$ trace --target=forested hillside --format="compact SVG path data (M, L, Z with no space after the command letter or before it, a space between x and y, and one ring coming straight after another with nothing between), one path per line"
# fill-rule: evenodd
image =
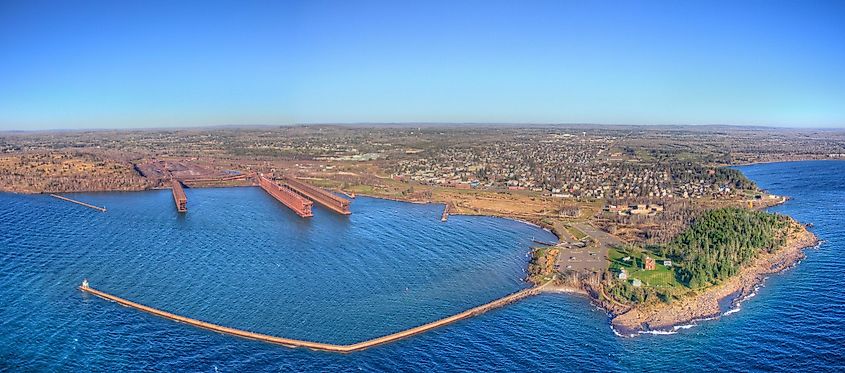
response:
M738 274L743 267L749 264L762 253L771 252L783 246L793 226L789 217L764 212L738 208L721 208L702 212L687 228L668 243L642 247L632 246L615 248L611 253L615 257L610 269L616 279L605 289L614 299L624 302L643 303L658 299L664 302L668 302L693 290L716 284ZM644 269L642 264L646 256L656 259L658 268L651 270ZM618 279L621 268L627 270L626 278ZM634 258L627 263L618 259L622 257ZM640 281L642 285L634 286L632 281ZM665 260L670 260L672 264L664 265Z
M679 265L676 270L677 280L692 289L716 283L735 274L746 264L755 258L762 251L771 251L782 245L786 237L784 230L787 226L789 218L771 213L735 208L723 208L705 212L697 218L689 228L668 244L658 246L656 251L661 255L671 258Z

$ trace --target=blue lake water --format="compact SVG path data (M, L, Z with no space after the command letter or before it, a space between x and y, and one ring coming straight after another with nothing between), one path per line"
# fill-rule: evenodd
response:
M176 214L169 191L74 194L75 198L110 209L105 214L45 196L0 194L0 370L33 371L421 371L744 370L843 370L845 351L845 271L840 254L845 248L845 162L800 162L749 166L739 168L766 189L795 198L774 210L814 224L813 231L826 242L794 269L772 277L755 297L743 302L742 311L671 334L621 338L614 335L604 314L579 296L544 294L422 335L348 355L293 349L222 335L169 321L87 295L75 290L84 276L101 290L182 315L272 335L334 343L356 342L425 323L519 290L532 238L554 240L547 231L507 219L452 216L447 223L440 223L441 206L411 204L366 198L354 200L352 216L339 216L317 207L313 219L301 220L258 188L188 189L189 211L184 215Z

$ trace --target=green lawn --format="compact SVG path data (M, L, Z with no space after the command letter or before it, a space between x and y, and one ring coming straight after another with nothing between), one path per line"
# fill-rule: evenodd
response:
M588 236L586 234L573 226L567 224L566 229L576 240L580 240Z
M647 287L670 287L683 286L676 279L672 268L663 265L664 258L658 256L653 253L648 253L636 248L611 248L608 253L611 271L615 274L624 268L628 274L628 281L635 279L639 279ZM642 269L642 259L646 254L657 261L656 269L648 271ZM622 260L625 256L629 256L633 259L628 262Z
M317 180L312 180L308 179L310 180L305 180L305 182L310 183L309 184L323 188L333 188L337 187L341 184L340 183L332 180L327 179Z
M364 185L355 185L348 188L346 189L352 192L364 194L372 194L373 192L373 188L372 186Z

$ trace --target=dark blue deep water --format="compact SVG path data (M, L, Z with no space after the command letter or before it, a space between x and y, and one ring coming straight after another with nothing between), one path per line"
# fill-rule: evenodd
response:
M0 194L0 370L31 371L488 371L801 370L832 371L845 369L845 172L845 162L798 162L741 167L742 171L769 191L794 197L774 210L815 225L813 231L825 242L795 268L770 278L754 297L741 304L741 311L672 334L619 338L611 331L606 316L579 296L545 294L419 336L347 355L292 349L222 335L169 321L78 292L75 288L85 276L100 290L182 315L267 334L332 343L350 343L379 336L446 316L523 288L522 278L532 237L551 241L554 236L535 227L504 219L452 216L446 224L439 221L441 207L362 198L353 201L353 216L341 217L318 208L312 220L299 219L257 188L188 189L189 213L176 214L169 191L76 194L70 196L110 208L102 213L45 196Z

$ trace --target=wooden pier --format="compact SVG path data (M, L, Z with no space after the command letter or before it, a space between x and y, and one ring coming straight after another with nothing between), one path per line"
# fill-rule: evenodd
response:
M119 304L168 319L201 328L229 335L271 343L293 348L298 348L302 347L321 351L343 353L349 353L396 341L465 319L469 318L533 295L537 294L551 282L535 287L523 290L466 311L436 321L388 335L349 345L339 345L308 341L272 336L218 325L178 315L140 304L91 288L86 279L79 288L82 291Z
M66 201L74 203L93 209L103 212L107 211L105 207L100 207L88 204L80 201L74 200L69 198L54 194L50 194L52 197Z

